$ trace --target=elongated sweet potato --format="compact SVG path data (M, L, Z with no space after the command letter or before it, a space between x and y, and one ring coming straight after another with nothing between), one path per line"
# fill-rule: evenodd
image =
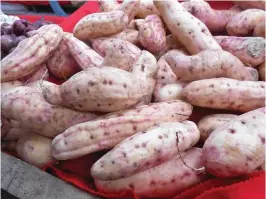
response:
M265 23L265 18L264 20L260 22L260 23L256 25L253 32L253 36L260 37L264 37L264 39L266 35L265 34L265 28L266 30Z
M233 1L236 5L243 9L250 9L252 8L265 10L265 1L263 0L257 0L255 1Z
M104 180L114 180L131 176L146 170L168 161L178 155L178 150L181 152L186 150L196 144L200 138L200 134L196 124L190 121L185 121L182 123L176 122L162 123L143 132L140 132L124 140L113 149L99 159L91 168L91 174L95 179ZM177 146L177 132L179 138L178 149Z
M77 110L86 111L91 111L108 112L117 111L131 107L141 101L152 93L154 88L155 82L154 76L158 69L157 62L154 56L147 51L142 51L142 52L132 69L132 73L113 67L106 67L98 68L92 67L78 73L69 79L61 85L56 85L42 89L45 100L52 104L65 106L73 108ZM56 91L56 95L53 91Z
M193 186L203 181L207 177L203 174L198 174L198 172L186 166L182 161L179 155L178 155L171 160L145 171L129 177L111 181L103 181L95 179L95 183L98 190L107 193L112 194L118 194L124 191L134 190L137 196L144 198L172 198L177 194L185 189ZM198 168L203 166L202 157L202 150L199 148L192 148L180 154L188 166Z
M63 39L64 44L66 45L74 59L78 64L80 68L85 69L92 67L98 67L102 64L103 60L103 57L102 57L96 52L83 42L78 39L74 37L70 34L64 34Z
M54 137L61 133L69 127L82 122L88 121L97 117L97 115L92 113L80 112L71 109L58 106L54 106L48 103L44 100L41 92L35 88L25 87L27 86L22 86L13 89L9 92L2 96L1 104L2 108L2 115L7 118L12 119L17 121L24 127L48 137ZM47 85L52 83L47 82Z
M217 50L222 48L219 45L215 40L208 29L205 24L185 10L179 2L175 0L169 0L167 1L154 1L155 6L156 6L170 31L178 40L180 40L191 54L196 54L203 50Z
M228 52L221 50L206 50L192 56L185 55L181 52L173 50L165 55L165 59L171 68L178 78L182 81L192 81L202 79L206 79L218 77L225 77L240 80L247 80L247 73L250 71L245 70L243 63L239 59Z
M149 15L154 15L152 14L160 15L159 11L158 11L153 2L153 0L140 0L140 2L137 14L136 16L139 18L145 19L143 18L145 18Z
M225 123L228 122L237 117L237 115L231 114L210 114L212 115L208 115L202 118L197 124L198 127L200 132L200 139L202 142L206 142L205 141L214 130L220 126L221 126Z
M184 88L183 93L183 99L196 106L218 109L235 110L235 111L246 112L265 106L265 82L259 81L240 81L227 78L214 78L212 79L208 79L195 81L190 83Z
M118 33L123 31L126 27L129 21L127 16L124 12L120 11L114 11L110 12L96 13L90 14L88 15L79 20L79 21L75 26L73 32L74 36L81 40L85 41L99 37L103 37Z
M67 79L73 75L81 70L81 69L77 63L72 56L70 52L70 50L74 50L73 49L66 46L64 42L62 40L61 42L57 49L53 54L46 64L49 71L53 76L59 79ZM37 79L40 80L40 79L41 78Z
M191 1L186 1L181 3L184 8L194 16L200 20L207 26L211 33L224 33L226 30L226 26L233 16L241 11L240 9L218 10L213 9L206 1L202 0L189 0Z
M263 62L258 68L260 80L263 81L265 81L265 62Z
M63 32L61 28L56 25L52 24L50 25L46 25L40 28L36 34L31 37L26 39L19 43L15 50L3 59L1 61L1 82L11 81L28 75L34 72L39 65L45 62L50 56L53 51L57 48L61 41Z
M254 29L257 24L264 20L265 16L265 11L258 9L250 9L243 11L235 15L227 25L226 29L229 36L246 36L251 33L252 33Z
M121 11L123 11L128 17L128 22L131 22L134 18L137 13L139 8L140 2L139 0L123 0L123 2L118 6L116 10Z
M179 100L169 102L155 103L148 105L140 106L132 109L110 114L96 120L73 126L68 129L63 133L54 138L52 146L52 153L55 158L59 160L72 159L87 154L106 149L110 149L126 138L138 132L144 131L153 126L165 122L181 122L187 119L191 115L193 107L189 104Z
M138 47L131 43L125 40L119 39L113 39L113 40L108 47L104 53L105 55L104 60L102 64L102 66L110 66L122 69L127 71L131 71L133 66L133 65L138 58L141 54L141 50Z
M264 38L256 37L245 37L225 36L215 36L215 38L223 49L224 50L229 52L237 57L243 64L248 65L255 67L262 63L265 59L265 40Z
M203 147L202 156L206 170L207 172L211 173L216 176L223 177L230 177L234 176L243 175L253 172L256 168L263 164L265 160L265 131L266 127L265 122L265 107L259 109L245 113L235 118L221 126L215 129L206 141Z

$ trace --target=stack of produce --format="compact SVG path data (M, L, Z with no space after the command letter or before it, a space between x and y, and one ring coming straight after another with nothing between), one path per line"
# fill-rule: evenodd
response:
M73 159L104 150L110 150L89 169L98 190L107 193L118 193L132 189L139 197L172 197L187 188L206 180L210 174L219 177L230 177L248 174L263 166L265 159L265 40L263 30L257 27L265 20L265 12L259 2L253 2L242 11L241 3L229 10L214 10L204 0L192 0L181 3L175 0L159 1L139 1L127 0L120 4L113 1L100 1L101 11L86 16L77 23L72 34L64 32L60 27L54 24L44 25L20 42L16 48L1 61L2 137L4 150L17 151L19 157L29 163L38 167L61 160ZM217 113L202 118L197 124L191 120L194 107L216 109ZM58 85L45 80L47 73L65 81ZM223 110L229 111L224 115Z

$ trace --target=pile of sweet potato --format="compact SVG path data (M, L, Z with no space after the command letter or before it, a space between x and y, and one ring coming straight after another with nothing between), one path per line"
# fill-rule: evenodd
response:
M1 61L1 127L2 149L16 151L19 157L32 165L40 167L47 163L76 158L102 150L111 149L88 169L95 180L95 184L98 190L108 193L117 193L128 190L134 190L139 197L171 197L185 189L201 182L211 174L218 177L230 177L248 174L264 165L265 157L265 18L265 5L261 1L245 2L237 1L235 6L228 10L214 10L204 0L191 0L181 3L175 0L156 1L148 0L125 0L120 4L115 0L100 0L100 12L87 15L76 24L72 34L64 32L57 24L46 25L31 33L30 37L19 43L15 50ZM190 120L193 110L193 106L221 110L214 114L202 118L197 124ZM47 81L50 75L65 81L59 85ZM237 114L222 113L223 109Z

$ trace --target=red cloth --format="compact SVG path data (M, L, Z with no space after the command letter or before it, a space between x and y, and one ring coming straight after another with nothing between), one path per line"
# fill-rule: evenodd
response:
M221 179L216 178L210 179L198 185L186 190L175 197L174 199L265 199L265 174L264 170L259 172L255 172L249 175L235 178ZM104 154L104 152L100 152L98 153L90 154L74 160L61 161L55 165L48 165L43 168L47 172L92 194L107 198L117 199L138 198L134 194L129 192L125 193L121 193L118 195L108 195L98 192L95 187L89 172L91 167L96 160ZM72 32L73 28L80 18L90 13L97 12L99 8L97 2L88 2L59 25L64 29L64 31ZM218 112L216 111L218 110L206 109L196 107L193 111L193 116L189 119L196 122L205 115ZM211 6L217 9L227 9L234 5L230 2L210 1ZM219 113L228 111L223 111L219 110Z
M39 5L46 6L50 5L48 0L46 1L41 0L39 1L31 1L15 0L2 0L0 1L5 2L17 4L21 4L31 6ZM72 3L69 1L63 0L65 1L61 0L58 0L59 4L62 5L67 5Z

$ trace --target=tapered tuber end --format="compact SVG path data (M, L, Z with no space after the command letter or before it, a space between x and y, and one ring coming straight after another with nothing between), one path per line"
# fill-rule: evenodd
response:
M62 100L61 95L60 86L47 81L44 81L40 80L39 83L40 88L42 92L44 99L51 104L56 105L60 105L62 104Z

